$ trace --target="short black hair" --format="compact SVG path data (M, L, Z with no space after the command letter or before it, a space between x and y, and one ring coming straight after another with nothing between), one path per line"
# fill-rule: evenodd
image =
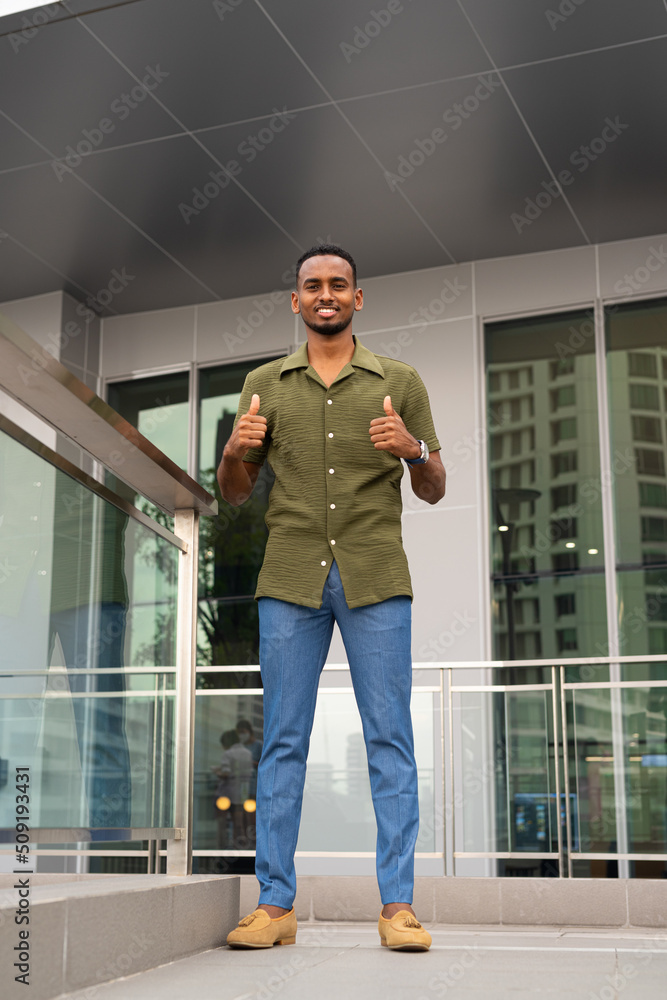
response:
M236 725L236 729L237 733L240 730L247 731L254 735L254 731L252 725L249 720L245 719L239 719Z
M353 258L349 252L338 246L333 244L320 244L312 247L301 255L296 264L295 285L298 284L298 279L301 267L305 260L315 256L337 256L347 261L350 265L353 273L354 287L357 288L357 275L356 264Z

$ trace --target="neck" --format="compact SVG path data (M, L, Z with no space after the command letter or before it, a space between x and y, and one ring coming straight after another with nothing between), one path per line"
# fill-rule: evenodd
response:
M323 335L309 329L307 333L308 341L308 356L310 364L315 368L319 362L330 366L339 362L341 368L350 361L354 353L355 345L350 324L347 329L335 335Z

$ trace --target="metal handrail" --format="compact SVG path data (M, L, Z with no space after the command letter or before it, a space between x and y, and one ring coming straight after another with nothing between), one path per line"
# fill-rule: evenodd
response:
M60 432L64 434L130 486L171 516L179 509L193 509L204 515L215 515L218 511L217 501L210 494L74 375L47 350L41 347L19 327L0 313L0 388Z

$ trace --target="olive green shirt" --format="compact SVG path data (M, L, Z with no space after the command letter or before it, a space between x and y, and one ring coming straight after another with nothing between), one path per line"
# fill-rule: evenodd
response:
M267 460L276 475L265 520L270 534L255 596L267 596L314 608L321 607L323 588L334 558L339 568L348 607L353 608L379 602L396 595L413 595L401 533L401 493L402 461L388 451L376 449L369 438L370 420L384 416L383 401L388 394L411 435L425 441L431 451L439 450L425 387L416 371L405 363L372 353L355 338L355 353L328 388L309 363L306 343L290 356L270 362L249 373L243 387L236 420L248 410L253 392L260 396L259 414L267 418L267 433L262 448L248 450L243 460L260 464Z

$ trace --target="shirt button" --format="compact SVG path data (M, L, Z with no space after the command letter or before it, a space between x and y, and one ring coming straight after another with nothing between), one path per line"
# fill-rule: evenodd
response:
M334 468L330 468L329 471L330 474L333 474L334 472Z
M331 405L333 401L330 399L328 399L327 402L330 406Z
M336 542L333 538L331 541L331 544L332 546L336 544Z
M335 503L330 504L330 506L332 510L336 508L336 507Z
M321 561L321 563L322 566L326 566L326 561L325 560Z
M333 438L334 436L333 432L329 432L328 436L329 438Z

